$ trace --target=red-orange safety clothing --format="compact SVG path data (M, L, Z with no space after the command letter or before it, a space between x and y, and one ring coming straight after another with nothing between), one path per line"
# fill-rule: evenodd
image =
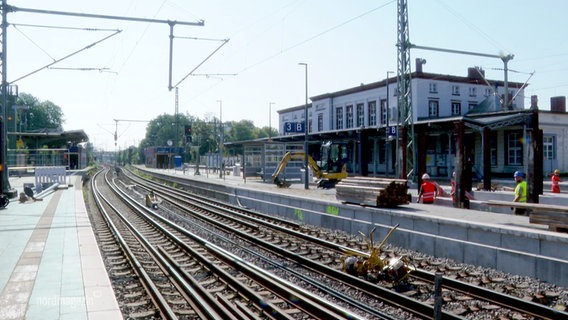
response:
M433 203L435 198L436 192L436 185L433 183L429 181L424 181L421 186L422 198L423 203Z
M554 193L560 193L560 186L559 188L560 177L559 175L553 174L551 178L551 192Z

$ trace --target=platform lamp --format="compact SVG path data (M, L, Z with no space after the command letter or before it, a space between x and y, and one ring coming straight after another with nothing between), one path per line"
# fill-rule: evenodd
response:
M269 105L269 137L268 141L270 142L272 141L271 136L271 128L272 130L271 121L271 109L273 104L275 104L275 102L270 102Z
M216 100L219 104L219 108L220 112L219 117L220 115L219 122L220 133L219 138L219 178L223 178L223 169L222 165L223 155L223 133L222 112L222 101L220 100Z
M389 172L389 145L390 137L389 132L390 134L389 121L389 112L390 107L389 100L390 100L389 93L389 74L393 74L395 72L391 71L387 71L386 84L386 109L385 132L385 176L387 176L388 178Z
M299 65L303 65L305 68L305 96L304 119L304 133L305 131L304 140L304 189L309 189L309 185L308 176L309 178L308 169L308 67L307 63L299 63Z

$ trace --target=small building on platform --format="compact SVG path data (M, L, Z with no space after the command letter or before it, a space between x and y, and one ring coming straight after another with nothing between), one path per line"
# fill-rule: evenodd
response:
M184 149L180 147L148 147L144 149L145 166L149 168L160 168L164 169L173 168L181 166L181 160L184 153Z
M87 134L82 130L76 130L64 131L57 129L44 129L42 130L16 133L12 132L8 132L9 140L13 142L7 150L7 164L10 174L19 174L25 171L33 170L35 167L52 166L62 166L69 170L83 169L88 166L88 159L86 146L89 140Z

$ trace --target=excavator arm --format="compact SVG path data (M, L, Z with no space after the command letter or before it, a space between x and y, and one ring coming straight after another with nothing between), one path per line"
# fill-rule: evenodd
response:
M299 160L303 160L305 153L302 151L295 151L293 152L287 152L283 157L272 176L273 182L280 187L289 187L289 184L279 179L278 177L284 170L290 160L294 159ZM346 165L343 163L341 172L333 173L324 173L320 168L312 157L308 155L308 164L312 170L316 178L323 180L337 181L343 179L347 177Z
M283 172L289 161L293 159L302 160L304 159L304 152L300 151L293 152L287 152L283 157L272 176L273 181ZM320 169L315 161L312 157L308 155L308 164L311 168L313 170L314 174L317 178L321 178L322 174Z

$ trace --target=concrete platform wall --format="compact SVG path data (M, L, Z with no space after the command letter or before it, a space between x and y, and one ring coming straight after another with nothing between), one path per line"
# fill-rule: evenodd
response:
M506 272L536 278L563 286L568 286L568 236L548 231L524 229L499 225L489 225L454 219L443 218L408 208L384 209L343 204L315 199L296 197L284 194L195 181L192 180L190 189L195 193L215 197L220 201L227 202L265 213L331 229L341 230L351 234L366 233L376 226L375 236L377 240L382 240L394 224L399 224L397 231L392 235L388 242L394 245L440 257L447 257L459 262L494 268Z

